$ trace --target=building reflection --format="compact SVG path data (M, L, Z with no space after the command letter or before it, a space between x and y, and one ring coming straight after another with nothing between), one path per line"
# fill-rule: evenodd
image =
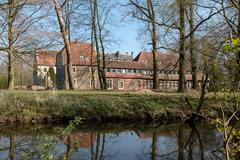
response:
M50 137L56 140L53 144L53 149L49 146L45 145L47 152L43 154L53 155L55 159L75 160L76 159L98 160L111 159L121 159L129 156L125 154L132 154L131 157L135 155L135 159L146 159L153 160L162 159L185 160L191 160L198 159L202 160L209 159L209 152L217 148L221 145L215 130L204 128L205 129L200 129L194 126L189 127L181 126L180 127L168 130L164 130L163 128L151 128L144 131L140 130L117 132L111 132L105 133L101 131L89 132L79 131L73 132L68 136L62 139L55 135L51 135L46 139L45 139L44 135L22 135L18 133L12 134L5 136L0 136L0 159L8 159L12 160L19 159L42 159L42 145L50 143L49 138Z

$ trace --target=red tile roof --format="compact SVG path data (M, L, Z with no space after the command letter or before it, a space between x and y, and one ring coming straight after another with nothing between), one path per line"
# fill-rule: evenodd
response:
M125 74L115 73L111 73L107 72L106 75L107 78L115 78L130 79L152 79L152 77L148 75L144 75L139 73L131 73Z
M95 145L96 139L96 134L87 133L81 132L73 132L75 133L71 133L67 139L64 139L64 144L69 145L71 145L72 148L91 148L94 143Z
M161 70L168 69L168 70L176 68L177 70L178 64L178 60L179 56L178 54L170 53L161 53L159 52L157 59L158 57L158 66L159 68L157 69ZM152 66L153 66L152 54L151 52L147 52L143 51L145 52L140 52L136 57L134 60L134 61L147 64L147 65Z
M50 51L40 50L42 51L38 51L37 54L37 64L40 65L44 65L55 66L56 60L56 56L58 52L56 51Z
M113 68L118 69L116 68L123 69L146 69L150 70L152 67L146 64L139 62L132 62L116 61L106 61L106 68Z
M152 79L152 76L151 75L147 75L138 73L130 73L126 74L116 73L111 73L107 72L106 75L107 78L114 78L131 79L148 79L148 80ZM159 80L168 81L178 81L179 77L178 75L174 74L171 74L167 75L159 75ZM187 81L192 81L192 77L191 75L187 75L185 76L186 80ZM198 81L201 81L202 79L202 75L200 72L197 77Z
M92 43L76 41L70 43L72 62L73 65L91 65L91 47L93 47L93 63L96 64L96 52L94 48L95 47L90 44ZM61 55L62 53L64 58L64 62L66 65L66 51L65 47L60 51Z

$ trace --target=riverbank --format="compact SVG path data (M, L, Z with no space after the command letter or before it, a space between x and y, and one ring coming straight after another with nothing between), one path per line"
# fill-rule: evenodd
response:
M13 123L17 122L24 123L31 123L35 122L42 123L63 123L75 118L76 117L81 117L83 121L110 121L114 122L121 121L166 121L175 122L184 121L189 118L192 112L198 104L198 95L194 94L162 93L145 93L123 92L117 92L73 91L0 91L0 123ZM224 101L229 103L233 102L231 95L227 97L222 95L217 98L213 95L209 94L203 108L202 112L205 117L218 117L219 109L218 102ZM234 109L229 105L224 108L228 112ZM189 102L185 101L188 96ZM240 99L238 95L237 99Z

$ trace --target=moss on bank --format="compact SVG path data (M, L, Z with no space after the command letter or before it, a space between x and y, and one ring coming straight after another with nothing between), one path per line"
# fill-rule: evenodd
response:
M16 91L10 92L4 91L0 93L0 122L4 123L7 122L14 122L18 121L24 123L28 123L33 121L44 122L61 122L70 120L78 116L86 120L92 120L105 121L109 120L114 121L126 120L130 121L145 120L151 121L158 120L166 121L179 120L184 120L190 116L192 111L198 102L198 98L194 96L188 96L190 100L191 106L185 101L185 95L168 93L170 94L142 94L130 93L108 92L80 92L63 91L65 92L57 91L38 92L26 91ZM216 116L217 109L216 100L213 96L209 96L203 111L206 116Z

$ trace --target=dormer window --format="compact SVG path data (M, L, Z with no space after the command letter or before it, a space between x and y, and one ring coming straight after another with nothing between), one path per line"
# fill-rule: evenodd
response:
M146 65L148 63L146 59L145 58L144 62Z
M72 72L75 73L76 73L76 67L72 67Z
M80 60L84 60L84 56L80 56Z

